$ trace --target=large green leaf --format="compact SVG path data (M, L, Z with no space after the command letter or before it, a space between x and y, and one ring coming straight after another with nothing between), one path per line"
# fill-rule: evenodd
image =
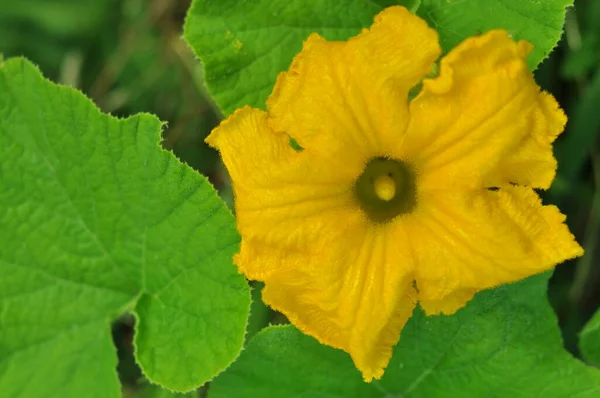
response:
M542 397L546 398L589 397L600 397L600 371L582 364L563 349L555 316L546 299L547 274L535 276L518 283L479 293L468 305L453 316L438 316L426 317L418 309L405 328L382 380L367 384L362 382L359 372L355 370L349 356L343 352L324 346L290 326L268 328L257 334L235 364L214 380L209 391L209 398L252 397L289 397L366 398L370 397L437 398L505 397L518 398Z
M496 28L506 28L516 39L527 39L535 45L535 49L529 60L529 64L532 69L550 52L560 38L567 5L572 4L572 0L397 0L250 0L246 1L228 0L217 1L207 0L194 0L187 16L183 35L205 65L206 83L216 102L226 115L246 104L262 108L271 91L278 73L287 69L294 55L300 51L302 42L312 32L317 32L331 40L343 40L357 34L361 28L370 26L374 16L385 7L394 4L402 4L414 10L439 32L442 47L446 52L467 37Z
M598 310L589 322L585 326L580 335L580 348L585 359L596 366L600 367L600 310Z
M249 288L230 262L239 241L232 216L205 179L159 147L161 122L151 115L140 115L121 120L102 114L89 100L71 88L57 86L43 79L38 70L25 60L13 59L0 66L0 280L0 395L8 397L111 397L119 395L115 350L111 343L110 322L126 311L133 310L138 321L135 339L137 360L150 380L176 390L187 390L202 384L229 365L241 350L249 307Z

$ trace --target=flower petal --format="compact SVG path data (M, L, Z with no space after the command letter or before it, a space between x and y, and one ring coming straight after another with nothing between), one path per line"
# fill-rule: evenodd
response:
M349 352L365 380L369 381L373 378L380 378L391 356L391 350L398 340L400 331L412 313L415 303L415 294L412 284L412 263L408 247L399 243L405 241L404 237L396 237L393 229L386 230L366 224L363 228L345 232L345 238L333 246L325 247L311 254L304 252L289 252L269 253L281 262L278 270L269 274L265 281L263 300L273 308L285 314L296 327L323 343ZM267 258L250 257L246 260L260 262L271 261Z
M242 253L247 246L244 242L259 238L263 245L278 245L298 250L306 248L316 241L325 242L339 238L345 223L350 225L361 220L363 216L353 197L352 191L355 175L360 174L360 166L354 171L350 165L343 167L333 164L308 149L298 152L291 147L289 137L283 133L272 131L268 126L266 113L260 110L244 107L233 114L212 132L206 141L212 146L218 148L231 177L234 191L238 229L242 236ZM244 270L248 278L259 277L270 268L264 265L254 270L248 269Z
M448 54L441 62L440 74L437 78L424 80L422 91L410 104L411 119L402 150L402 157L412 162L422 173L420 185L428 188L485 187L498 187L511 183L548 189L555 174L556 162L552 153L552 143L563 129L567 118L549 94L540 91L527 67L526 58L532 46L524 41L514 42L505 31L491 31L482 36L467 39Z
M467 289L459 289L449 294L442 299L436 300L427 299L423 294L419 299L419 306L424 310L426 314L430 315L441 314L439 313L450 315L455 313L459 309L465 306L467 302L471 300L477 291L478 290L469 288Z
M416 265L415 269L419 299L428 313L452 313L462 306L474 292L518 280L548 270L558 263L583 254L582 250L564 223L565 218L555 206L543 206L537 194L530 188L514 186L509 186L496 191L485 190L468 192L431 191L423 197L418 216L406 220L405 228L411 232L411 244L414 252Z
M409 91L429 71L440 52L436 32L428 27L423 20L413 15L404 8L396 6L388 8L376 16L373 26L346 42L329 42L317 34L313 34L305 41L303 49L295 58L289 70L280 74L273 92L267 103L271 124L276 131L284 131L297 140L302 147L320 151L343 162L347 159L352 162L358 159L364 164L369 158L379 155L386 155L400 144L408 118L407 96Z

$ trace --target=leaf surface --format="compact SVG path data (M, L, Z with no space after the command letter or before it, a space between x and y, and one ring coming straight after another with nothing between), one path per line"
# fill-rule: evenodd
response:
M598 310L589 322L585 326L580 335L580 346L583 357L592 364L600 368L600 310Z
M452 316L426 316L417 309L404 329L382 380L365 384L346 353L320 344L291 326L270 327L257 334L235 363L212 383L208 398L242 397L315 397L340 398L401 397L405 398L506 397L523 398L540 397L549 398L596 397L600 395L600 370L589 367L574 358L563 349L556 318L546 298L547 274L531 277L518 283L479 293L467 306Z
M133 311L137 319L135 340L137 360L150 380L176 390L191 390L215 376L234 360L242 347L250 303L249 288L230 261L239 241L233 217L207 180L159 147L161 122L153 116L141 114L122 120L103 114L78 91L47 82L36 68L23 59L12 59L0 65L0 277L0 392L7 397L111 397L121 395L116 372L116 353L111 341L110 324L126 311Z

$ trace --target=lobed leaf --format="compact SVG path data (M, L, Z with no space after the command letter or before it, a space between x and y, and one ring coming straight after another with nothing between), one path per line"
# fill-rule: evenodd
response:
M122 120L103 114L78 91L47 82L36 68L23 59L11 59L0 66L0 291L0 395L11 397L113 397L121 394L115 368L117 360L111 341L110 323L126 311L134 311L137 320L135 340L137 360L150 380L179 391L193 389L218 374L236 358L243 343L250 302L248 285L230 262L239 242L233 217L207 180L159 147L161 122L153 116L142 114Z

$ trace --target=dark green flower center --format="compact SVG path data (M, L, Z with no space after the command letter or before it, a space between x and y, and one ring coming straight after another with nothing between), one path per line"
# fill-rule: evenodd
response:
M372 220L378 223L386 223L400 215L410 213L416 205L416 191L415 174L411 166L400 160L383 157L376 157L369 161L355 183L354 189L356 197L361 207Z

